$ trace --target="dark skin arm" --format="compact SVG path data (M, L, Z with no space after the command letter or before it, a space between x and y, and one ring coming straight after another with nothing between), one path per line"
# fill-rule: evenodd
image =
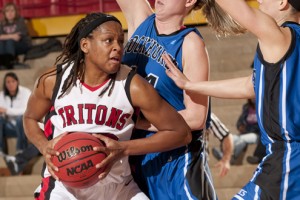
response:
M27 137L40 151L44 158L49 171L54 178L57 179L59 178L54 175L54 170L57 171L57 167L55 167L51 161L51 157L60 153L56 152L53 148L55 144L63 135L63 134L57 137L52 140L48 141L43 132L39 127L38 122L41 122L43 118L51 108L51 99L54 86L56 78L56 76L51 76L49 77L43 77L37 87L37 82L32 93L28 101L27 108L24 114L23 120L24 128L25 133Z
M136 155L140 155L153 152L161 152L170 150L188 144L191 140L191 134L190 129L180 114L177 113L167 102L162 99L151 85L138 75L135 75L130 86L130 91L133 105L140 108L146 119L158 129L157 133L147 138L118 142L101 135L95 136L106 142L106 147L99 147L94 149L97 150L106 152L108 156L102 163L97 165L96 167L107 167L106 171L102 173L99 177L104 178L108 173L112 165L123 156Z
M160 97L152 85L151 85L142 78L140 76L136 75L133 79L132 85L130 90L134 106L139 107L147 120L151 122L159 131L151 137L144 139L134 140L126 142L126 155L137 155L154 152L158 152L167 151L187 144L191 141L191 137L190 130L188 126L185 122L181 115L178 114L176 110Z
M157 127L159 131L151 137L144 139L125 141L116 141L107 137L99 135L95 136L99 138L105 142L106 147L95 147L93 150L105 152L108 156L102 163L97 165L97 167L102 167L106 166L106 170L100 176L100 178L104 178L109 172L113 164L122 157L130 155L137 155L155 152L165 151L188 144L191 140L191 134L189 128L181 116L167 103L160 97L152 86L142 78L137 75L133 78L130 89L133 105L139 107L149 121ZM46 78L44 77L40 80L40 84L34 88L33 92L29 100L27 109L24 115L24 126L26 134L29 139L40 151L43 155L49 171L52 176L56 179L59 179L53 172L58 170L51 161L51 157L60 154L52 148L64 134L61 135L49 141L48 141L38 124L51 108L51 99L56 78L54 75Z

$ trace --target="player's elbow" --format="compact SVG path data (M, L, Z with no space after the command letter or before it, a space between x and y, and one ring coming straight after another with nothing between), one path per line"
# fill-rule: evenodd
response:
M190 128L190 129L194 131L195 130L202 130L204 128L205 122L204 120L195 119L191 119L187 122Z
M181 113L181 114L185 121L188 125L191 130L193 131L198 130L203 130L201 129L205 128L206 118L205 114L201 114L201 112L197 113L193 112L184 112L186 113Z
M186 138L186 144L189 144L192 140L192 134L190 130L189 130L188 134Z
M183 131L184 135L183 140L182 140L184 144L185 145L189 144L192 140L192 135L191 130L187 125L186 127Z

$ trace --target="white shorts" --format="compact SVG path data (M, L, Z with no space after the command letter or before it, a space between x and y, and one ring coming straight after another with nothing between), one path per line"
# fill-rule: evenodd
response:
M101 184L101 181L90 187L85 189L67 188L59 181L55 181L52 177L48 177L43 179L43 183L39 186L35 192L35 199L38 200L108 200L106 199L115 200L149 200L149 198L142 192L134 181L131 175L123 179L125 180L121 183L110 183L105 185Z

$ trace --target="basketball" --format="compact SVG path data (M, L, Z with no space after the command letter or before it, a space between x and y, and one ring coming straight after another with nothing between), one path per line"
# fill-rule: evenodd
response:
M100 168L99 169L95 168L96 164L101 163L104 158L106 158L106 154L102 152L98 152L93 150L93 146L103 146L103 143L97 138L88 133L80 132L73 132L75 133L70 133L62 137L55 145L54 149L60 152L59 156L53 156L52 159L53 164L58 167L59 171L55 173L59 178L62 183L67 186L75 188L86 188L91 186L98 182L98 175L105 170Z

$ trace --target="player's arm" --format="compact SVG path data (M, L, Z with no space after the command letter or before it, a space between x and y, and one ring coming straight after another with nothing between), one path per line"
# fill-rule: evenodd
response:
M24 130L27 137L40 151L42 153L44 145L48 141L44 135L42 131L38 125L38 122L41 122L43 118L50 109L51 107L51 99L53 87L54 87L55 77L53 76L46 78L44 75L39 81L37 80L31 95L30 95L25 113L24 114Z
M291 33L289 28L280 28L274 19L265 13L255 8L250 7L245 0L216 0L217 3L236 21L252 33L257 36L265 60L271 63L275 63L279 61L283 57L287 51L290 45L291 41ZM280 5L278 3L278 13L279 11L286 8L288 1L282 1Z
M176 110L160 97L155 89L144 79L138 75L135 75L132 80L130 86L130 95L132 100L132 104L136 107L139 107L146 119L158 129L158 132L149 137L141 139L137 139L119 142L99 134L95 135L106 144L105 147L95 147L94 150L104 152L108 155L102 162L96 165L97 168L105 167L105 171L99 175L100 180L106 177L114 163L121 157L131 155L140 155L155 152L161 152L170 150L190 143L192 138L190 129L182 117L182 116L177 113Z
M199 93L219 98L243 99L248 98L254 98L255 96L254 90L252 82L252 75L251 75L247 77L236 78L224 80L215 81L199 82L195 83L189 82L191 83L187 85L186 90L191 91L195 91Z
M121 9L126 19L128 27L128 38L130 38L138 26L149 16L153 13L153 11L148 1L146 0L133 0L135 1L129 0L117 0L117 2Z
M209 64L207 51L205 45L203 41L195 32L192 32L186 36L183 45L183 54L182 58L183 68L183 74L190 80L194 82L207 81L209 76ZM203 129L205 125L208 105L208 96L200 94L192 93L188 91L184 91L184 101L185 109L178 112L183 116L183 117L189 126L192 130L196 130Z
M166 71L167 75L175 82L177 86L187 91L194 93L198 93L204 95L220 98L242 99L249 98L254 98L255 96L252 80L252 74L246 77L236 78L224 80L214 81L203 81L199 82L191 81L183 74L177 68L173 63L168 55L165 54L162 56L168 68Z
M230 169L230 162L233 150L233 138L231 133L230 133L223 139L222 144L223 156L221 160L215 166L220 168L219 176L222 177L226 175Z
M219 175L220 176L222 177L226 175L230 169L230 162L233 150L233 139L232 135L227 128L214 113L211 113L211 121L210 126L208 130L211 133L220 141L222 146L223 156L221 160L216 163L215 167L216 167L220 168Z
M146 119L158 129L158 132L152 136L144 139L131 140L124 143L125 147L125 155L133 155L144 154L152 152L160 152L170 150L188 144L191 140L191 134L190 130L188 126L184 120L176 111L176 110L160 97L152 85L151 85L138 75L134 75L130 88L130 92L133 105L140 108Z
M160 97L155 89L144 79L140 76L136 74L133 78L130 85L130 93L133 106L139 107L145 118L159 130L150 137L125 141L118 142L107 137L99 135L94 135L105 142L107 148L102 147L98 147L94 150L105 151L109 156L97 167L101 167L111 163L119 157L131 155L139 155L154 152L161 152L170 150L190 143L192 138L190 129L180 114L164 100Z
M55 143L59 138L54 139L48 142L48 140L39 126L38 123L42 121L44 117L49 111L51 107L51 102L52 94L56 78L54 74L51 76L40 76L42 77L38 82L37 80L32 93L29 98L26 110L23 118L24 130L27 137L38 149L43 155L45 159L46 164L48 165L48 169L52 176L57 179L52 170L57 170L57 168L52 164L51 160L51 156L59 154L53 148Z

